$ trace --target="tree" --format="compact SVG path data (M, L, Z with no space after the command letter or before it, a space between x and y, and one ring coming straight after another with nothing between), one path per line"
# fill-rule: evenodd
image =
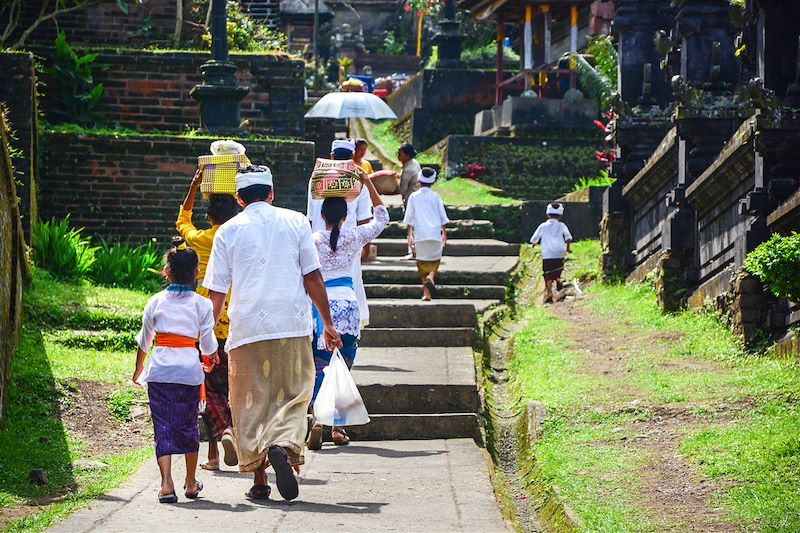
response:
M2 0L0 4L0 25L5 24L0 32L0 49L16 49L22 47L30 35L43 23L56 17L88 8L102 3L109 0L40 0L40 7L37 16L31 24L24 28L15 41L10 44L6 43L18 30L24 4L30 4L32 0ZM141 3L141 0L116 0L116 4L123 13L129 13L129 3Z

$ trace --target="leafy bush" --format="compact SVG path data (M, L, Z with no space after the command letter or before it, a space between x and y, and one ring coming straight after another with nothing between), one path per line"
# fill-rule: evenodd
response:
M137 398L137 393L135 389L131 388L127 388L114 391L110 394L107 400L107 408L110 414L116 419L123 422L131 419L131 409L134 402Z
M383 46L380 48L379 53L385 55L403 55L407 47L407 43L397 36L394 31L388 31L385 36L383 42Z
M50 272L53 277L64 280L77 280L86 276L91 269L95 261L95 253L98 248L90 246L90 241L82 236L83 228L77 229L69 227L69 216L58 222L54 217L50 221L31 224L31 251L34 264Z
M794 302L800 302L800 234L795 232L786 237L776 234L747 255L744 265L744 269L758 278L766 289L777 297L785 298Z
M248 51L287 51L287 36L281 32L272 30L264 24L255 20L243 11L239 3L235 0L228 0L226 6L228 47L233 50ZM203 42L210 47L213 39L209 30L202 37Z
M53 77L58 81L60 91L56 98L61 103L61 108L54 108L53 112L67 122L83 124L94 122L103 117L93 111L103 93L103 83L94 84L93 71L97 68L105 68L105 65L95 64L98 54L92 53L79 56L73 48L67 42L66 35L62 30L55 41L55 50L52 59L52 65L45 70L47 74Z
M135 247L126 243L113 243L103 239L97 251L95 262L89 276L93 281L101 285L112 287L119 287L154 292L158 290L160 286L158 270L161 264L161 256L154 239L146 244Z
M617 180L608 175L607 171L603 170L598 176L586 177L580 178L573 188L570 191L571 193L578 192L584 189L592 187L607 187L613 184Z
M496 51L497 44L496 40L482 46L462 50L461 56L461 60L466 62L473 61L488 61L496 59L497 49ZM503 60L509 62L517 62L520 60L520 56L510 48L503 46Z

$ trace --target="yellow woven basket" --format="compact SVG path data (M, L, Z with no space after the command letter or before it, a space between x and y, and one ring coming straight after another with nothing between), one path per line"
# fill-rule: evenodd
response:
M251 164L249 160L244 153L240 155L207 155L198 157L198 166L203 172L203 178L200 189L204 197L207 198L212 194L225 194L236 195L236 190L235 179L239 169Z

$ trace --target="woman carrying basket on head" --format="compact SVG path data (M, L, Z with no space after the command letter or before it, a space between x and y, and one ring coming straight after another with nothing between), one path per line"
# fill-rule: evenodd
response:
M206 470L219 470L219 454L217 442L221 440L224 451L224 462L230 466L235 466L238 462L232 431L232 421L228 398L228 359L225 349L225 343L228 336L228 324L227 307L229 294L221 315L213 330L219 345L219 364L215 365L206 375L205 382L206 408L202 414L208 433L208 460L199 466ZM196 291L203 296L207 296L208 292L201 284L211 252L214 236L219 227L240 212L235 197L228 194L211 194L206 212L211 225L210 229L203 230L196 228L192 221L192 212L196 194L202 182L202 168L194 176L184 201L180 208L176 224L177 231L186 242L198 254L199 262Z
M315 232L313 236L321 264L321 272L326 285L333 323L343 342L340 352L349 369L353 365L360 336L360 318L359 305L353 286L352 272L354 262L358 260L364 245L377 237L389 222L388 212L372 182L362 173L360 177L362 184L367 188L374 211L374 219L367 224L347 229L342 229L347 215L347 203L344 198L325 198L321 211L326 227L324 231ZM320 340L321 324L315 323L312 347L314 354L316 377L313 395L315 400L322 383L324 369L330 362L332 355ZM323 425L314 421L306 445L312 450L321 450ZM349 438L344 428L335 426L332 429L332 438L335 445L345 445L349 443Z

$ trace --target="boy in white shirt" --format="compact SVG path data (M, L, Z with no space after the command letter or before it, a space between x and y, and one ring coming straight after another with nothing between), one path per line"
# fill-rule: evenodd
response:
M410 248L415 250L418 273L423 286L423 300L430 301L436 292L435 277L439 267L444 245L447 239L446 225L449 221L442 201L438 194L430 188L436 182L436 171L429 167L423 167L418 176L419 189L411 194L408 200L403 223L408 226L408 244Z
M553 299L552 285L555 281L558 287L561 283L560 279L564 265L564 259L567 253L571 253L570 245L573 238L567 226L560 220L565 208L562 204L555 202L548 205L546 212L548 220L538 226L530 240L534 246L538 244L542 245L542 257L543 271L546 289L545 303L551 303Z

